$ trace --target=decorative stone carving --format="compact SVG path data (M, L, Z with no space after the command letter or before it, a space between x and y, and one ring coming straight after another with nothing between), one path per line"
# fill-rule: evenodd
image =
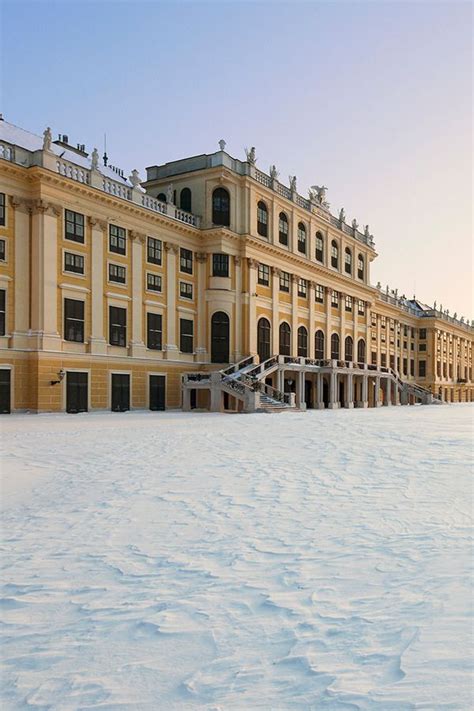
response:
M51 151L52 141L52 135L51 128L47 127L43 133L43 150L52 152Z
M196 256L196 261L199 263L206 263L207 261L208 256L207 253L196 253L195 258Z
M134 189L139 187L141 183L141 179L137 170L133 169L129 177L129 179Z
M379 281L378 280L376 287L379 290L383 289L382 288L381 282Z
M173 193L173 184L170 184L167 189L166 193L167 199L167 203L170 204L174 204L173 199L174 198Z
M178 245L168 242L164 242L164 247L165 251L170 252L175 255L177 255L179 251L179 249Z
M249 268L258 268L259 264L260 263L256 260L252 258L248 258L248 264Z
M281 274L281 269L280 269L277 267L271 266L272 275L279 278Z
M91 155L91 169L94 170L98 170L99 168L99 154L97 148L94 148Z
M279 174L275 165L274 164L270 166L270 178L273 180L277 180Z
M352 228L354 231L355 233L357 230L359 225L358 224L357 220L354 218L352 221Z
M226 146L226 142L224 139L220 139L218 143L220 151L225 151Z
M368 223L365 227L364 234L367 239L370 240L371 238L370 231Z
M240 266L241 262L241 257L237 255L235 255L234 258L234 262L236 266Z
M342 207L339 213L339 220L341 224L345 223L345 219L346 217L344 208Z
M314 185L316 186L311 186L311 189L316 192L317 199L320 204L325 204L326 193L327 191L327 187L323 185L322 186Z
M144 244L145 243L146 235L143 233L133 230L129 230L128 232L131 240L139 242L140 244Z
M33 205L33 201L29 199L24 198L17 196L11 195L9 199L10 200L10 204L14 209L19 211L31 213Z
M296 192L297 190L297 177L295 176L289 176L289 180L290 188L291 192Z
M88 217L89 224L93 227L97 227L102 230L105 231L107 228L107 221L102 219L91 216Z
M250 165L255 165L257 160L256 156L255 147L251 147L249 151L246 147L245 150L247 161Z
M42 199L34 200L31 207L33 214L40 213L58 217L61 213L61 208L59 205L46 201Z

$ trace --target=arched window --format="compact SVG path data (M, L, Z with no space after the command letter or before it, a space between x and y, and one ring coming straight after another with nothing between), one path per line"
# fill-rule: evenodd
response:
M288 323L284 322L279 326L279 349L280 355L284 355L289 356L291 349L291 329Z
M270 322L265 318L260 318L257 327L257 343L258 355L261 363L269 358L271 354L270 352L271 348L271 329Z
M320 360L324 360L324 333L321 329L315 332L315 359Z
M280 244L287 246L288 244L288 234L289 230L288 223L288 219L285 213L281 212L279 215L279 240Z
M324 239L322 233L318 231L316 234L315 257L318 262L323 262L324 254Z
M219 187L214 190L212 198L212 221L214 225L230 226L230 197L228 192L225 188Z
M335 333L331 335L331 359L335 360L339 360L340 354L340 342L339 335Z
M358 254L358 278L363 280L364 278L364 258L362 254Z
M331 266L337 269L338 267L338 252L339 252L337 243L334 239L331 243Z
M229 363L229 353L230 327L229 316L224 312L220 311L213 314L211 320L211 363Z
M301 221L298 225L298 230L297 235L298 239L297 242L298 252L305 254L306 252L306 229L304 224Z
M266 205L263 201L259 201L257 205L257 231L260 236L267 237L268 235L268 213Z
M352 361L353 359L353 340L351 336L347 336L345 340L345 360L348 361Z
M298 356L304 357L308 357L308 338L307 329L303 326L298 327Z
M165 194L164 193L160 193L159 195L158 193L157 199L162 202L167 202L167 198Z
M357 362L360 363L365 363L366 357L366 353L365 340L363 339L359 339L358 344Z
M192 196L191 191L188 187L181 189L180 198L180 208L188 212L191 212L192 200Z
M352 273L352 253L349 247L345 247L345 271L346 273L351 275Z

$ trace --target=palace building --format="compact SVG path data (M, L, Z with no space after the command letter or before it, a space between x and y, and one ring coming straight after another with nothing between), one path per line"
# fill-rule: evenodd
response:
M218 151L147 168L147 179L143 182L135 169L129 177L83 145L73 146L65 134L54 141L49 128L40 137L0 120L0 413L17 412L200 408L223 411L323 407L357 407L444 401L474 401L473 326L457 315L371 284L371 263L377 256L369 228L360 229L355 220L348 224L343 209L337 217L330 213L325 186L314 186L306 199L297 192L296 177L287 186L280 182L274 165L267 174L256 167L255 149L248 151L244 161L230 156L221 140Z

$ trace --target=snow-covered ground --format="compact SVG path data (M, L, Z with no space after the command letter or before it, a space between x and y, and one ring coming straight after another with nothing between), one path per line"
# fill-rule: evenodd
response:
M22 709L153 709L295 709L338 710L472 709L471 484L472 405L252 415L157 413L19 416L1 418L3 491L2 594L2 711Z

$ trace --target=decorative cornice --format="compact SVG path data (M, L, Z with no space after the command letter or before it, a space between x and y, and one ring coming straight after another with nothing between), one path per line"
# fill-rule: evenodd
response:
M41 199L34 200L31 208L33 214L44 214L58 217L61 213L61 206L55 203L49 202L44 200L40 198Z
M33 201L30 199L18 196L12 195L9 198L10 204L15 210L27 213L31 213L33 204Z

